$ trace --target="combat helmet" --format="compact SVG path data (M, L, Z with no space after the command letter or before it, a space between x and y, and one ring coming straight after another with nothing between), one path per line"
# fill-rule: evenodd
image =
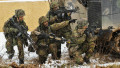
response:
M87 27L88 23L89 22L87 22L83 20L84 21L78 21L77 24L76 29L84 29L82 28Z
M44 16L43 16L39 18L39 24L43 24L44 22L48 21L48 18Z
M18 10L15 10L15 16L17 17L21 16L25 16L25 14L24 10L20 9L16 9Z
M52 9L59 6L57 2L55 1L54 1L50 4L50 8L52 8Z

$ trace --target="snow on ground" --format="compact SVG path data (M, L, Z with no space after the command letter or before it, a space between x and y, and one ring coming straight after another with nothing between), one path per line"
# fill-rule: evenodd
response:
M69 58L68 54L68 50L66 46L66 42L65 44L62 44L61 47L62 56L60 60L51 60L50 57L51 59L51 54L48 55L48 58L45 64L42 65L43 68L57 68L57 66L59 66L67 64L70 62L72 62L67 58ZM3 32L0 32L0 57L2 57L2 61L7 64L9 64L13 62L17 62L15 63L19 64L18 53L18 51L17 46L14 46L15 53L13 59L11 60L8 59L8 54L6 52L5 44L6 40L3 34ZM95 68L96 64L98 66L106 66L116 64L116 65L120 65L120 62L107 63L103 64L99 64L98 62L99 58L95 58L97 59L93 59L89 60L92 62L92 65L88 65L84 63L84 65L72 65L74 66L70 65L71 68L92 68L90 67ZM30 52L29 54L28 49L28 47L26 47L24 48L24 52L25 56L24 54L25 58L25 64L34 63L30 61L28 60L30 60L39 58L38 57L38 55L34 52ZM49 63L49 61L50 59L51 63ZM67 68L67 67L68 66L64 67ZM30 35L30 32L29 33Z
M1 56L3 60L8 61L4 63L11 63L9 62L13 61L17 63L18 63L18 50L17 46L14 46L15 53L13 59L12 60L8 60L8 53L7 55L5 46L6 40L3 34L3 32L1 32L0 35L0 56ZM26 47L24 48L24 52L25 56L24 54L25 60L29 60L33 58L37 58L39 56L35 53L30 52L29 54L28 49L28 47ZM25 63L27 63L26 61Z

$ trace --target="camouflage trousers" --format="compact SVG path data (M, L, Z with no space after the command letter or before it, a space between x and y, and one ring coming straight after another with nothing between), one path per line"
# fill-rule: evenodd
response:
M24 60L24 53L23 44L21 38L14 39L14 38L9 37L8 39L7 37L6 46L7 52L9 55L12 54L14 55L14 51L15 52L13 48L15 44L16 45L17 45L19 53L19 57L18 55L19 60Z
M36 52L39 56L39 61L41 64L45 63L46 60L49 53L48 48L48 46L46 45L39 45L37 50L36 51Z
M59 52L61 53L61 51L59 51L59 48L60 46L57 45L56 41L55 43L50 43L48 46L47 45L40 45L39 44L37 45L39 47L37 48L36 53L39 55L39 61L42 64L45 63L46 60L49 53L51 53L52 54L52 59L58 59L59 58L59 55L61 55L61 54L59 54ZM61 48L60 49L61 49ZM59 55L58 54L59 54Z
M49 44L49 52L52 53L52 58L55 59L60 59L61 55L61 43L57 42L56 42Z
M78 64L82 64L84 61L87 62L89 61L89 59L92 55L94 50L95 44L94 42L90 42L86 43L83 43L83 45L71 44L68 46L72 46L68 48L70 57L71 58ZM85 56L83 58L82 55L84 52L85 54Z

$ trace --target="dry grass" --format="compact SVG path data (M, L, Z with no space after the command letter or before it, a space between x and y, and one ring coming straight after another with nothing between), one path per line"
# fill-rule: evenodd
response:
M95 67L97 68L120 68L120 65L112 65L110 66L105 67L97 66Z
M39 64L23 64L19 65L14 62L11 64L8 65L11 66L13 68L38 68L39 66Z

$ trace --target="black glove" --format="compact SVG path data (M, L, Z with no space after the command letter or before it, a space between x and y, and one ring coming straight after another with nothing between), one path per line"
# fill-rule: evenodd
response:
M31 52L35 52L34 47L33 49L32 45L29 45L28 47L28 51Z
M55 36L55 34L51 33L50 32L50 36L56 37Z
M61 43L64 44L67 40L65 38L61 38Z
M42 34L41 32L40 37L45 38L49 38L49 34L43 33Z
M73 19L69 21L69 25L71 23L75 23L77 19Z
M62 14L60 13L58 13L57 16L58 19L62 19Z

